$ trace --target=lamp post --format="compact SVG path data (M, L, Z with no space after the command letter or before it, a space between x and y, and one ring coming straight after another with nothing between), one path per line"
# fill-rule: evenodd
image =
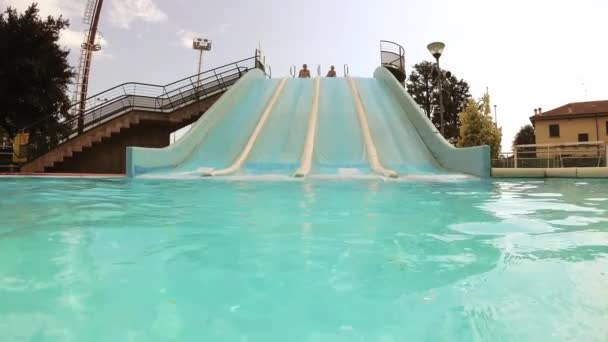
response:
M198 67L197 80L197 88L198 88L200 81L200 76L202 68L202 61L203 51L210 51L212 46L212 42L207 39L197 38L193 40L193 49L196 50L200 51Z
M442 54L445 47L445 44L441 42L435 42L428 44L427 48L436 60L436 64L437 68L439 81L438 80L439 91L440 113L440 130L442 135L445 136L444 114L443 93L442 86L443 76L441 71L440 66L439 60Z

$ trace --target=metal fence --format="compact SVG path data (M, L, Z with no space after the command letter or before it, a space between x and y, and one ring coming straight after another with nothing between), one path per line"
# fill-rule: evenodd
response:
M9 136L0 136L0 172L12 172L16 171L18 167L12 161L13 152L13 148L12 143L8 137Z
M513 152L507 152L503 153L496 159L492 159L492 167L499 168L554 168L577 167L607 167L607 147L605 141L596 141L594 142L579 142L556 144L543 144L521 145L515 146Z

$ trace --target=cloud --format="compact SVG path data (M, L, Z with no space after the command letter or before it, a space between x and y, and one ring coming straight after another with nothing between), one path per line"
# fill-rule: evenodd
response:
M109 12L110 16L110 21L115 25L122 28L128 29L133 21L139 20L150 23L156 23L168 20L168 16L151 0L114 0Z
M232 25L228 23L224 23L207 32L207 35L203 35L198 32L181 29L177 32L179 39L179 44L170 44L173 45L177 45L186 47L191 49L193 39L198 38L206 38L211 40L215 37L220 36L227 32L231 29Z
M178 31L179 40L179 44L178 45L188 48L192 48L192 43L195 38L202 38L201 34L196 32L184 30L183 29Z
M65 17L76 17L80 18L84 9L84 1L64 0L46 0L37 2L40 10L40 15L44 17L48 15L57 16L62 15ZM69 48L73 50L79 50L84 40L84 32L68 28L61 31L59 42L60 46ZM15 8L19 11L23 11L32 4L32 0L8 0L7 5ZM107 48L109 45L107 41L102 37L98 38L98 42L103 48Z
M83 32L78 31L70 29L66 29L61 32L59 43L61 45L72 49L79 48L83 42L84 36Z
M70 29L66 29L61 32L59 43L61 45L73 49L79 49L84 41L85 37L83 32L78 31ZM98 36L97 43L101 45L103 50L109 46L108 41L102 36Z
M52 15L55 16L63 15L65 17L81 16L84 10L84 1L64 0L44 0L42 1L38 1L38 7L42 16ZM7 0L6 5L14 7L19 11L23 11L32 4L33 0Z

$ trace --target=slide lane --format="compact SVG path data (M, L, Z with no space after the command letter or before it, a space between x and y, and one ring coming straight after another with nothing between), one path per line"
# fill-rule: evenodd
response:
M320 90L318 120L313 156L312 174L325 175L353 175L368 174L372 172L368 163L364 144L351 91L348 84L344 79L336 78L325 78L320 80Z
M351 89L357 112L363 138L367 153L368 160L371 167L375 172L385 177L396 178L399 176L395 171L385 168L380 161L378 157L378 154L375 143L370 130L366 111L363 106L356 82L351 78L347 78L348 82Z
M232 174L239 170L248 157L255 144L260 133L263 129L267 121L285 86L287 79L285 78L280 81L272 96L266 105L254 129L238 157L233 161L231 165L226 168L209 172L203 171L203 175L210 176L219 176Z
M310 173L312 167L312 163L317 127L319 107L320 87L320 77L317 77L314 82L311 109L308 118L308 124L306 136L302 153L300 166L293 176L297 177L304 177Z
M190 172L204 172L208 170L221 169L232 164L247 143L250 134L255 128L264 109L278 85L280 80L261 79L247 79L246 91L242 92L239 97L235 97L236 104L226 111L207 133L201 138L197 145L184 160L179 163L171 173ZM192 138L187 135L181 139Z
M417 131L399 105L391 95L383 81L376 79L357 79L356 82L361 96L362 102L367 114L370 130L375 141L379 159L382 164L402 174L435 174L447 172L437 162L420 137Z
M276 104L249 157L241 169L241 173L248 175L273 174L292 175L299 165L306 138L308 122L314 100L314 84L317 80L289 78L283 91Z
M126 159L127 165L127 172L130 177L135 177L145 175L158 176L179 173L194 173L199 166L192 161L200 151L200 146L210 138L217 127L222 125L233 116L247 106L242 104L242 100L251 90L250 88L258 86L265 77L264 73L258 70L252 70L245 75L219 99L192 125L190 130L180 139L175 143L163 148L127 147ZM250 105L258 100L254 97L248 99ZM258 95L264 96L262 90ZM259 91L264 89L258 87Z

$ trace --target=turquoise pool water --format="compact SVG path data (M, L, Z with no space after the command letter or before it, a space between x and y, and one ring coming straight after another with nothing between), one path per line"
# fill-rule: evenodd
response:
M386 182L379 180L334 181L316 180L286 182L199 180L142 180L32 179L2 178L0 184L0 341L525 341L606 341L608 334L608 182L565 180L533 181Z

